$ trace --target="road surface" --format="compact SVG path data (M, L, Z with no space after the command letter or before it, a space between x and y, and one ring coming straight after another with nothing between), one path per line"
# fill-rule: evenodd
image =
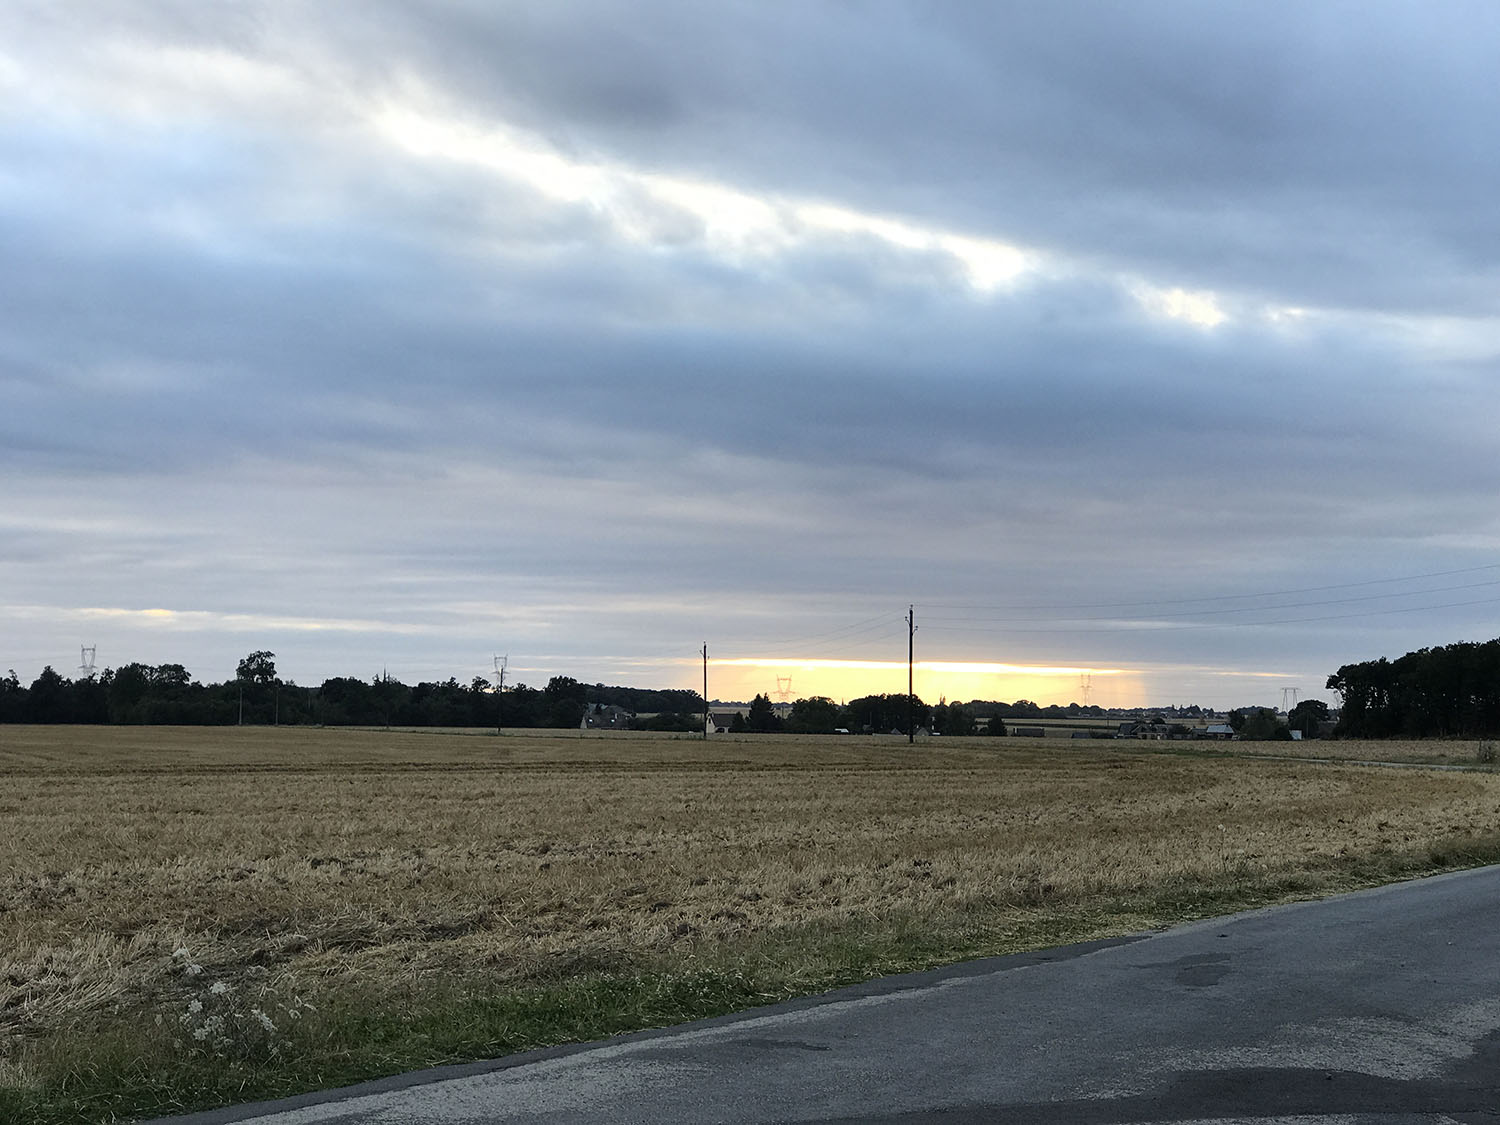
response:
M939 971L889 978L817 998L592 1045L535 1052L473 1066L430 1071L342 1091L173 1119L174 1125L425 1125L651 1123L865 1122L916 1125L997 1122L1092 1125L1159 1122L1286 1122L1304 1125L1500 1124L1500 866L1443 876L1327 900L1257 911L1144 936L975 962Z

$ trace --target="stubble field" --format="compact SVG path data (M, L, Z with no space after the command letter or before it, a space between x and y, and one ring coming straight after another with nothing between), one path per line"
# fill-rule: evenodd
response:
M294 729L0 728L0 753L0 1112L22 1120L103 1120L237 1100L718 1012L948 960L1132 931L1234 908L1492 859L1500 853L1500 775L1156 753L1117 744L973 740L918 744L871 738L596 738ZM194 1002L251 1030L203 1035ZM1376 760L1379 745L1340 751Z

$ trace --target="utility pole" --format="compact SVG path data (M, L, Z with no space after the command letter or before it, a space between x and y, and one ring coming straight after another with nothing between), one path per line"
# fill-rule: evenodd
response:
M913 717L914 713L913 696L913 673L914 635L917 628L914 622L914 605L909 605L909 611L906 621L908 625L908 682L907 705L908 744L914 744L914 726Z
M504 656L496 655L494 659L494 671L497 681L497 735L503 734L503 694L504 680L508 662L508 654Z
M239 704L238 721L237 725L243 726L243 679L240 679L238 684L239 694Z
M705 641L702 648L703 668L703 686L704 718L703 737L707 741L709 729L708 665L708 647Z

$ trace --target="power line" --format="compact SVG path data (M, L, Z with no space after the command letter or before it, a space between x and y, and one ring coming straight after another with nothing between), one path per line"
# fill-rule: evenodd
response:
M1500 598L1485 599L1368 611L1350 614L1299 617L1267 621L1201 622L1195 623L1159 623L1146 619L1139 624L1154 625L1154 631L1201 629L1253 628L1279 625L1312 623L1337 620L1345 620L1404 613L1500 604ZM993 623L980 626L950 625L936 626L942 631L956 631L1013 634L1020 633L1048 634L1061 632L1074 633L1093 633L1116 632L1130 627L1131 622L1121 621L1117 629L1099 628L1071 628L1052 626L1044 628L1032 628L994 627ZM1268 610L1288 607L1262 607Z
M787 657L788 663L800 659L816 659L835 658L824 654L833 653L847 653L852 649L867 649L877 645L883 648L885 642L905 631L904 619L882 615L800 639L757 642L754 647L763 651L794 651L796 655Z
M1365 595L1348 598L1330 599L1262 606L1250 606L1182 611L1140 616L1139 620L1161 620L1173 618L1261 612L1375 601L1390 598L1419 596L1500 585L1500 579L1482 582L1463 584L1418 590ZM1047 620L1062 622L1118 620L1117 616L1044 619L1032 618L989 618L985 620L997 623L1014 622L1024 624ZM928 617L927 621L946 622L975 620L968 618L939 617Z
M1327 585L1252 593L1203 596L1195 598L1165 599L1145 601L1103 603L1082 603L1063 605L980 605L949 603L925 603L923 608L1010 612L1045 610L1073 611L1078 610L1146 607L1161 605L1186 605L1195 603L1283 596L1339 590L1499 570L1500 563L1399 577Z
M815 641L841 639L840 634L853 635L893 624L890 614L883 613L851 624L799 637L768 642L775 647L788 647Z

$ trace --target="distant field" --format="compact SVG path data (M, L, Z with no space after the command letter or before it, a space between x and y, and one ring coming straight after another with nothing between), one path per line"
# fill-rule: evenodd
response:
M1353 740L1332 740L1244 742L1210 744L1213 749L1240 754L1267 757L1274 756L1354 762L1366 761L1496 768L1496 743L1492 740L1459 741L1451 740L1390 739L1375 741Z
M1017 739L927 740L786 736L687 738L249 728L0 728L0 1120L90 1120L246 1098L727 1010L918 965L1138 929L1278 898L1316 893L1500 856L1500 775L1157 753L1143 743ZM276 1032L209 1052L188 1037L187 1006L206 997L207 981L276 1017ZM1263 747L1388 759L1391 744L1277 744ZM1453 744L1441 752L1472 762L1473 746Z

